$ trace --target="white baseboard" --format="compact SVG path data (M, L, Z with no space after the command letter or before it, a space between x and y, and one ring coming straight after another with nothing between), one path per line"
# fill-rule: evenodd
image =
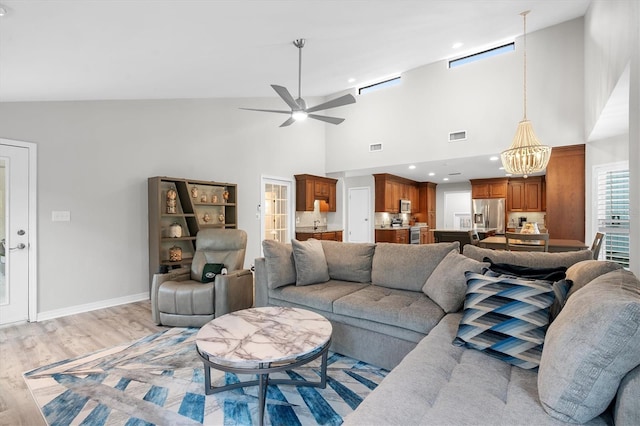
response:
M105 300L97 302L48 311L38 313L36 321L38 322L51 319L87 312L99 309L107 308L129 303L131 303L145 300L149 300L149 296L148 292L143 293Z

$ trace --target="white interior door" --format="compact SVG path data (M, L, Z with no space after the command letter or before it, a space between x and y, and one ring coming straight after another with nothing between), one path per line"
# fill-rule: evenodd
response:
M29 176L30 172L29 161L29 148L0 144L0 173L2 177L0 183L0 204L0 223L2 242L0 253L0 324L7 324L29 319L29 300L30 246L29 218L30 214L29 206L30 194Z
M348 242L372 242L371 233L371 217L370 194L370 189L366 187L360 188L350 188L348 200Z
M286 179L267 177L262 176L262 201L260 206L261 220L261 241L265 239L269 239L286 243L290 241L292 237L292 220L293 216L292 207L292 182Z

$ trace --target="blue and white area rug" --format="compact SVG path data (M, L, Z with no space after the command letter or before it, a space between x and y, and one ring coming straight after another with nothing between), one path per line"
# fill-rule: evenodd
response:
M23 375L48 425L128 425L245 425L258 424L257 387L242 388L205 396L203 364L196 354L195 344L196 328L174 328L144 338L134 342L38 368ZM299 386L268 386L265 424L278 425L337 425L386 377L387 371L341 355L329 353L327 387L323 389ZM292 371L274 374L269 377L317 381L320 373L319 359ZM212 370L212 383L217 386L227 383L255 378Z

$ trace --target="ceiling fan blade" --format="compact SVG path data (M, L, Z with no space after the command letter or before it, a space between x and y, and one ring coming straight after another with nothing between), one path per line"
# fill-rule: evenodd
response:
M293 110L298 110L301 108L286 88L282 86L274 85L270 85L287 104Z
M313 114L308 114L308 117L314 119L326 122L336 125L341 123L346 119L342 118L324 116Z
M306 112L312 112L324 110L339 107L357 102L354 96L350 94L348 94L321 104L315 106L310 108L306 109Z
M293 119L293 117L291 117L288 119L279 126L280 127L285 127L291 125L294 121L295 123L295 119Z
M246 108L240 108L238 109L245 110L254 111L267 112L278 113L291 114L291 111L277 110L262 109Z

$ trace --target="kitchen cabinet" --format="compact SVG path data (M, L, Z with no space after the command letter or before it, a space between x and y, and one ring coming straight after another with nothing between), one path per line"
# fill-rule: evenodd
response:
M410 229L375 229L375 243L382 242L393 243L406 244L410 243Z
M543 177L530 177L524 178L509 179L508 183L507 206L507 210L513 212L538 212L543 211L542 197L543 189Z
M420 230L420 244L431 244L435 242L434 234L432 230L431 230L427 227L422 227Z
M332 212L336 212L336 187L337 179L330 178L305 174L300 175L295 175L296 181L296 211L314 211L314 203L316 199L327 203L327 211Z
M507 198L508 190L508 178L494 178L490 179L474 179L470 180L472 187L472 198L475 199L498 198Z
M299 241L304 241L313 238L319 240L329 240L343 242L343 231L341 230L339 231L325 231L303 232L296 232L296 239Z
M412 201L412 213L418 212L419 196L418 183L412 180L389 174L374 174L375 184L375 212L399 213L399 205L401 199L406 199Z
M418 208L415 216L417 222L425 222L430 229L436 229L436 183L428 182L421 182L418 187L419 192L418 199Z
M585 241L585 144L559 147L553 147L550 160L546 170L545 188L546 196L546 224L550 237L554 239L567 239Z

